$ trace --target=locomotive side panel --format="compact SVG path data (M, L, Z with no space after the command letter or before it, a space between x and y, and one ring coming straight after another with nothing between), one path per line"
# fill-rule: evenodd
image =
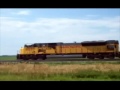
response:
M112 57L119 56L119 45L118 41L112 40L107 40L109 41L104 41L98 42L94 41L90 42L74 43L54 43L38 44L34 44L30 46L26 46L20 49L20 53L16 56L19 58L28 59L33 59L42 58L40 57L45 58L47 54L48 55L54 54L52 55L61 54L80 54L84 55L85 58L86 56L92 58L90 57L94 58L97 57L102 58L107 56Z
M106 46L105 45L103 46L83 46L82 49L83 52L81 53L101 53L106 52Z
M46 49L45 54L55 54L55 49L51 48L47 48L49 49Z

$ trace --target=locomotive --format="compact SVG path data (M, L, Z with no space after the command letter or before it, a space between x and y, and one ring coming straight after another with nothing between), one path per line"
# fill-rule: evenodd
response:
M60 42L52 43L35 43L28 45L25 44L24 47L21 48L19 52L18 54L17 52L17 59L24 60L31 60L29 59L36 60L40 59L44 60L47 59L47 55L75 55L77 54L82 55L82 58L94 59L97 58L102 59L107 58L114 59L116 57L120 57L119 47L119 43L118 40L105 40L107 41L101 40L103 41L85 41L81 42L67 43Z

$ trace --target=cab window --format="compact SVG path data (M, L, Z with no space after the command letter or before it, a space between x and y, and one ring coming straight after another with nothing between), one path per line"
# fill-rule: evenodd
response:
M112 50L114 50L115 46L113 45L107 45L107 49Z

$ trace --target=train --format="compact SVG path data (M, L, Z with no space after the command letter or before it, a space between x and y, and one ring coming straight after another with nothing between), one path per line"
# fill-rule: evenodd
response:
M110 59L114 59L116 57L120 58L119 43L119 41L117 40L100 40L96 41L85 41L81 42L65 43L61 42L49 43L34 43L29 45L25 44L22 48L21 47L18 54L17 52L17 56L16 54L18 60L37 60L42 59L40 60L45 60L47 59L47 55L77 55L75 54L80 55L82 55L82 58L95 59L95 58L102 59L108 58Z

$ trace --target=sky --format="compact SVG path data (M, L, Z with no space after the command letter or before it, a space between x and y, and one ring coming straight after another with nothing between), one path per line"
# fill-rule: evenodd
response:
M105 8L100 9L90 8L78 8L74 9L70 8L53 9L49 8L38 8L34 9L24 8L19 9L5 8L6 9L2 8L0 10L0 55L16 55L21 47L22 47L26 44L40 43L51 42L66 42L64 43L71 42L93 41L104 40L119 40L120 43L120 9L114 8L115 9Z

